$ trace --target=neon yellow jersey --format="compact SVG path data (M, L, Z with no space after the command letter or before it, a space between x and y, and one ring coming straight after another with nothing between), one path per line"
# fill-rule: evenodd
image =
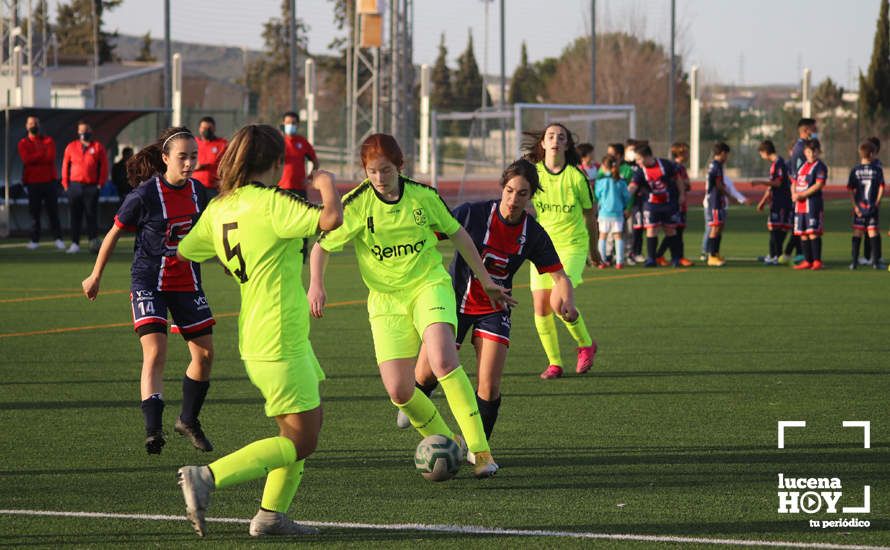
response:
M347 242L353 241L361 275L369 290L386 293L413 290L426 283L450 279L436 246L438 241L435 231L451 236L461 227L435 189L399 176L400 198L391 202L384 200L367 180L343 197L344 221L342 226L321 236L318 243L325 251L340 251Z
M538 162L536 166L539 177L541 188L533 197L533 202L537 215L537 221L544 227L557 249L570 250L577 249L586 251L589 245L589 238L585 220L583 216L583 210L592 209L594 202L588 179L580 170L567 164L559 173L550 173L542 162Z
M301 276L303 266L301 256L302 239L317 232L322 209L287 191L255 183L236 188L232 195L212 200L197 223L179 245L179 253L190 260L201 262L217 256L240 285L242 303L239 318L239 348L243 360L276 361L300 356L309 351L309 316L308 303Z

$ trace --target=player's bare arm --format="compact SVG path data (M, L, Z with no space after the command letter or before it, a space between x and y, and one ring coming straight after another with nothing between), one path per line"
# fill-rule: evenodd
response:
M324 283L324 278L329 256L329 252L325 251L317 242L313 247L310 256L310 284L307 293L307 298L309 302L311 315L316 318L322 318L326 301L326 293Z
M98 296L101 277L110 257L114 250L123 230L116 225L112 225L102 242L92 273L87 278L82 281L82 288L86 297L92 301Z

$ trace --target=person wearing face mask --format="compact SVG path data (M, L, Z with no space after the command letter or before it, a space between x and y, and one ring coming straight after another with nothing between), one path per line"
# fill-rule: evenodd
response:
M198 163L192 176L199 181L205 189L208 199L215 197L218 193L219 179L217 175L217 168L227 145L227 140L215 134L215 121L213 117L205 116L199 121L199 135L196 136L198 145Z
M297 133L297 128L299 117L295 112L287 112L283 115L282 126L285 142L285 162L281 178L278 184L279 188L291 191L305 198L306 194L306 159L312 163L310 173L319 168L319 162L315 150L305 137Z
M26 246L31 250L38 248L41 230L41 210L45 206L55 240L55 247L61 250L65 248L63 241L57 203L58 192L57 185L57 173L55 164L56 152L55 142L52 138L40 133L40 123L37 116L29 116L26 120L26 129L29 134L18 142L18 151L24 167L22 179L28 193L29 210L32 220L30 241Z
M93 138L92 127L82 120L77 123L77 138L68 144L65 150L62 165L62 185L68 193L71 222L71 244L66 253L72 254L80 251L81 224L85 220L91 252L97 253L101 242L97 239L98 231L98 207L100 188L108 179L109 168L108 157L104 146Z

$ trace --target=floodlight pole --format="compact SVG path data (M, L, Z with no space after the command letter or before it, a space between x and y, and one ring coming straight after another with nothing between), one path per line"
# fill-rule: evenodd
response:
M596 95L596 37L595 26L596 28L596 0L591 0L591 71L590 75L591 83L591 104L595 105L597 100ZM595 142L595 132L596 126L595 122L591 121L589 129L590 139L591 144Z
M506 70L505 55L505 0L500 0L500 94L500 110L504 111L506 107L506 78L505 74ZM506 166L506 127L502 118L501 123L501 165ZM519 135L514 137L519 143Z
M172 58L170 32L170 0L164 0L164 107L166 111L164 116L165 126L170 126L171 116L170 110L172 106Z
M670 145L674 142L674 134L675 94L676 72L675 45L676 7L676 0L671 0L670 47L670 70L668 96L668 111L669 115L668 128L668 139Z
M289 48L289 110L293 111L297 111L297 65L296 67L297 55L296 26L296 0L289 0L288 24Z

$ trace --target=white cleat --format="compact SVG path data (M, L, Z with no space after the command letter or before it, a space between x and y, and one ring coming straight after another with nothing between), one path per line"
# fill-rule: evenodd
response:
M491 453L486 451L486 452L475 453L474 462L474 476L479 479L493 477L499 469L499 467L494 460Z
M65 248L64 242L60 239L57 239L54 241L54 245L57 250L65 250L66 246Z
M184 466L177 471L178 483L181 488L186 505L187 518L188 518L199 537L204 537L206 533L205 513L210 503L210 496L215 487L211 471L207 466Z
M396 424L398 428L402 429L406 429L412 426L408 417L402 410L398 410L397 415Z
M310 526L302 525L287 518L284 513L261 510L251 519L249 530L249 534L254 537L267 536L310 535L315 535L319 533L318 529Z
M37 242L32 241L26 244L26 248L29 250L35 250L39 247L39 243Z
M80 248L78 244L76 243L71 243L71 244L66 251L66 253L71 254L75 254L79 252Z

